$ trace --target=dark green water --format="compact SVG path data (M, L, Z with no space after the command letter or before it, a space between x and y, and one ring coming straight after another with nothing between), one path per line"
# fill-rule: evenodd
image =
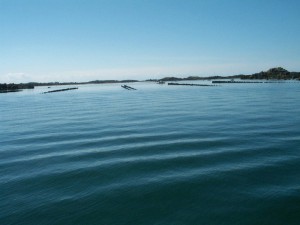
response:
M53 224L72 225L76 224L93 225L153 224L192 225L198 224L209 225L254 225L295 225L300 223L300 83L287 83L272 84L226 84L219 87L186 87L140 83L131 85L138 91L127 91L116 84L108 85L80 86L79 90L42 95L41 92L49 90L44 88L0 95L0 225L36 224L40 225Z

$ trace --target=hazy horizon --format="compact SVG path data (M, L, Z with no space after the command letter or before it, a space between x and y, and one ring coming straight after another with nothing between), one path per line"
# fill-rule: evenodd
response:
M219 0L207 1L181 1L177 0L149 1L137 1L133 0L115 1L46 0L41 2L37 0L20 1L16 0L0 0L0 26L1 30L0 43L0 83L45 82L81 82L95 80L116 80L133 79L140 80L160 78L168 76L184 77L191 76L226 76L240 74L251 74L280 66L290 71L300 71L300 57L299 34L300 16L298 12L300 2L294 0L282 1L278 0L270 1L247 0L242 2L236 0L224 1Z

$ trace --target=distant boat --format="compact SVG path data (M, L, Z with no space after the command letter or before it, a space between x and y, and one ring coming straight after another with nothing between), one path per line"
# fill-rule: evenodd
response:
M157 84L165 84L165 82L163 81L158 81Z
M127 85L121 85L122 88L129 90L136 90L136 89L131 87Z

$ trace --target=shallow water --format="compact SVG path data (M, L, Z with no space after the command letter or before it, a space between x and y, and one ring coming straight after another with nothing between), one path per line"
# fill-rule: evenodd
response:
M148 83L128 84L138 91L127 91L118 84L92 85L79 86L79 90L46 94L40 94L50 89L43 87L16 93L0 94L0 224L102 224L106 225L123 224L214 224L218 225L251 224L269 225L300 224L300 83L285 82L283 83L243 84L226 84L215 87L171 86Z

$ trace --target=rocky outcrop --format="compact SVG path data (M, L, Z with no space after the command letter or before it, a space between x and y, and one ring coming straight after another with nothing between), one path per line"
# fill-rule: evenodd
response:
M273 79L282 80L295 79L300 78L300 73L294 72L290 72L287 70L281 67L275 67L277 68L272 68L266 71L264 71L250 75L245 75L240 78L243 79L267 79L265 80Z

